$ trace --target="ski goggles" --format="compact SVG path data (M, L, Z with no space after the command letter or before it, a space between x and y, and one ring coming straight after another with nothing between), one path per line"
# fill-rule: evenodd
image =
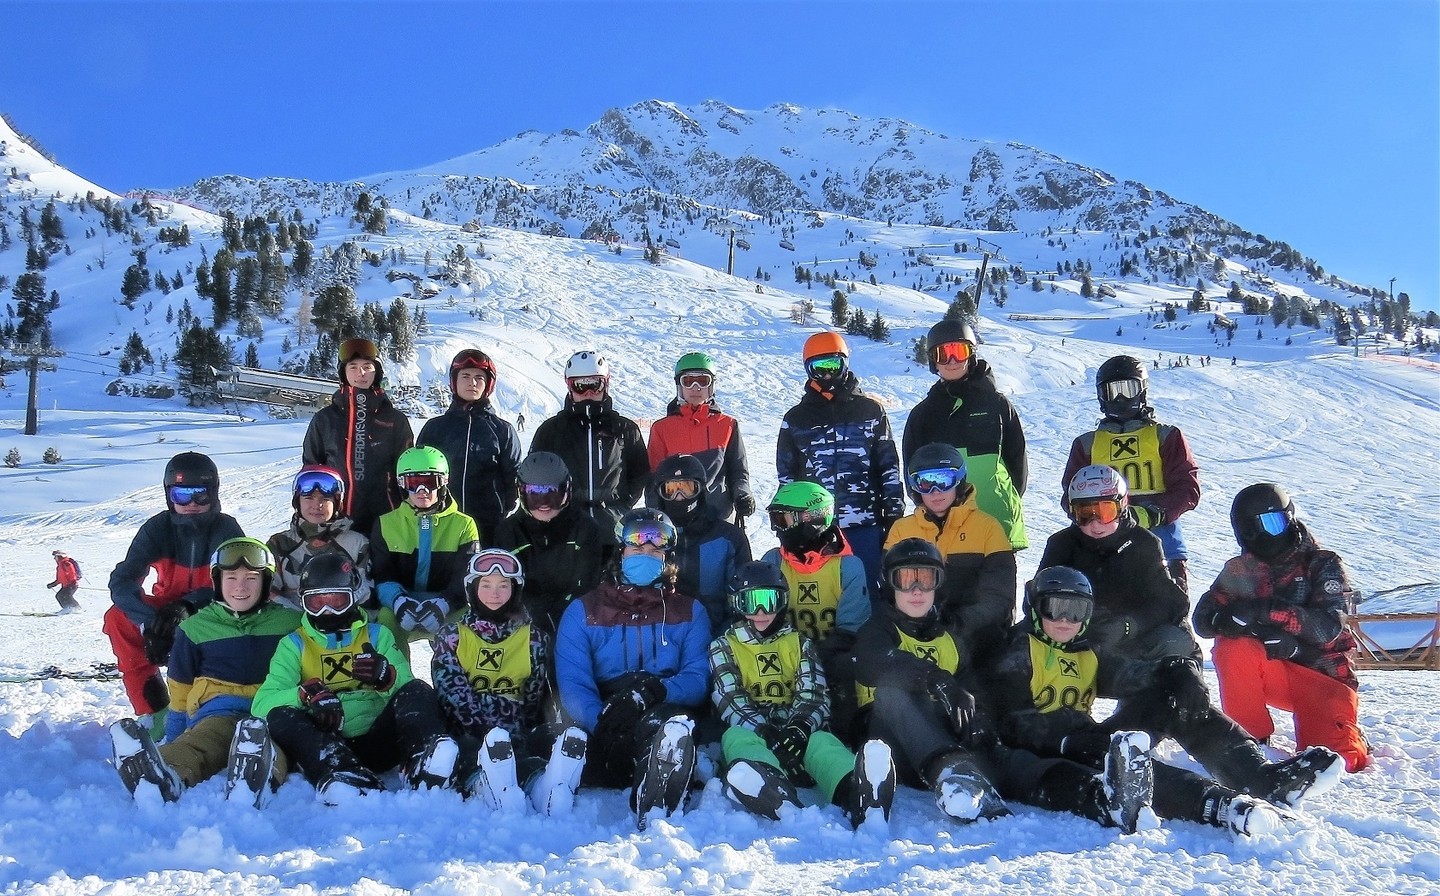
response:
M758 614L772 614L777 612L783 601L784 593L778 588L758 587L743 590L732 595L732 606L743 616L750 616Z
M810 359L806 364L807 373L813 378L822 378L839 376L843 371L846 363L844 356L833 354Z
M1286 532L1290 527L1293 521L1293 517L1290 511L1271 511L1259 514L1254 519L1260 530L1271 536L1277 536Z
M1078 525L1082 526L1092 522L1099 522L1103 524L1108 524L1118 519L1121 512L1121 505L1119 499L1108 498L1081 502L1074 502L1070 505L1072 517Z
M523 571L519 559L508 551L492 550L483 551L473 556L467 566L467 580L497 572L509 579L515 580L523 584Z
M659 486L660 496L667 501L686 501L694 499L699 493L701 484L697 480L691 479L672 479L661 482Z
M339 350L339 357L344 364L354 360L364 360L374 362L378 357L378 352L374 343L368 339L360 338L352 338L343 342Z
M965 479L965 470L946 468L936 468L912 472L907 478L907 482L911 490L920 494L930 494L947 491L954 489Z
M620 539L623 546L640 547L648 545L668 550L674 546L677 537L675 528L667 522L656 520L646 520L641 522L627 525L622 531Z
M588 394L598 394L603 392L605 388L605 379L601 377L580 377L567 380L567 385L572 393L577 395Z
M522 486L521 491L525 507L530 510L550 509L557 510L562 509L568 502L569 489L565 486L539 485L531 485L527 484Z
M1123 379L1105 383L1100 388L1102 397L1106 400L1132 399L1138 396L1144 387L1139 379Z
M186 506L193 503L202 506L211 504L210 489L205 486L186 486L174 485L167 488L167 496L170 502L178 506Z
M702 389L709 388L713 383L713 378L710 374L704 373L689 373L683 374L679 377L679 383L683 389Z
M477 369L488 373L488 368L494 366L474 352L464 352L451 363L452 374L467 369Z
M1052 621L1082 623L1089 620L1093 611L1093 599L1079 595L1062 593L1042 595L1039 599L1039 612L1042 617Z
M293 480L293 492L301 497L305 497L318 493L327 498L339 500L344 490L343 481L333 473L324 471L312 471L301 471Z
M425 490L433 494L445 485L445 477L438 473L407 473L400 476L401 484L407 493L417 493Z
M896 592L922 591L934 591L938 589L943 580L943 570L937 567L921 566L908 566L892 569L888 578L889 583Z
M252 539L232 539L221 544L211 556L211 566L224 570L231 570L244 567L254 571L274 570L275 564L273 554L264 544Z
M300 596L303 609L309 616L341 615L348 612L356 603L356 595L351 589L331 589L304 590Z
M770 509L768 512L772 528L776 531L782 531L806 524L812 524L825 529L829 524L828 515L824 511L784 509Z
M967 361L974 356L974 346L967 342L960 341L944 343L936 346L931 350L931 359L938 365L955 364Z

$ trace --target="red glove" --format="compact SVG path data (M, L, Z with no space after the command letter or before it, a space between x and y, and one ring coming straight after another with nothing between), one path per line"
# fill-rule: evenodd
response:
M339 731L344 725L344 709L339 697L317 678L312 678L299 685L299 696L302 706L308 711L318 727L324 730Z

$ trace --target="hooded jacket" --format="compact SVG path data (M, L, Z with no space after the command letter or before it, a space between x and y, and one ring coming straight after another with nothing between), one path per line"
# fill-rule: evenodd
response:
M713 400L696 407L675 399L669 403L666 416L652 424L649 432L648 455L651 471L656 470L667 457L684 453L696 457L703 465L710 506L719 518L730 519L738 497L752 495L746 451L736 418L721 411Z
M445 414L427 420L420 430L416 445L437 447L446 457L449 464L449 489L462 511L473 518L487 539L516 502L517 492L516 469L520 461L519 439L514 427L494 412L488 398L466 403L455 396Z
M383 605L393 609L395 600L404 593L412 596L437 595L445 600L451 612L465 606L464 581L468 559L479 549L479 535L475 522L461 511L447 495L438 508L422 513L408 503L384 515L377 524L371 543L372 575L377 596Z
M925 398L909 413L902 439L902 452L908 473L909 459L922 446L937 441L955 446L965 456L969 480L976 488L976 497L979 508L999 520L1016 551L1028 546L1021 499L1027 486L1028 466L1025 438L1019 417L1008 399L996 389L993 372L986 361L976 358L967 376L956 381L937 380Z
M553 634L565 609L573 599L590 591L599 583L613 547L613 535L572 504L568 504L553 520L540 521L522 510L516 510L499 524L491 540L493 546L512 552L521 560L527 575L522 599L538 626Z
M329 466L340 472L346 484L346 503L340 513L352 520L357 531L368 536L378 517L403 503L405 497L395 478L395 466L400 454L414 444L413 430L407 416L394 407L383 390L377 386L360 391L344 383L343 367L340 374L342 385L333 395L330 403L312 418L302 445L302 463ZM380 381L383 373L377 361L376 382Z
M534 623L520 601L512 598L512 604L500 607L502 611L519 603L518 611L498 620L480 618L472 609L458 623L444 625L434 640L431 667L432 678L443 713L452 726L476 738L483 738L491 728L504 728L517 742L541 725L549 689L546 671L549 664L548 638ZM498 661L482 653L478 670L467 668L463 657L467 652L461 640L473 638L490 651L503 651ZM529 674L519 681L487 671L491 662L497 670L528 666ZM523 655L518 657L508 655L512 649Z
M369 539L352 528L352 521L341 516L319 525L303 520L298 512L293 515L288 529L271 535L267 540L267 545L275 556L277 568L272 585L272 593L279 602L298 610L302 609L299 594L300 571L306 561L318 554L336 552L352 560L357 577L356 594L362 604L367 604L372 600L371 565Z
M609 394L597 402L576 402L567 394L563 410L539 424L531 443L530 452L546 451L561 456L573 480L572 501L610 532L621 514L635 505L649 477L650 467L643 437L636 423L613 410Z
M133 539L125 557L112 571L108 585L112 601L138 629L154 620L156 608L183 599L197 609L211 602L215 596L210 569L211 555L222 542L245 535L237 521L221 511L217 493L209 510L201 514L179 514L172 509L154 515L140 527ZM142 588L153 568L156 580L149 595Z

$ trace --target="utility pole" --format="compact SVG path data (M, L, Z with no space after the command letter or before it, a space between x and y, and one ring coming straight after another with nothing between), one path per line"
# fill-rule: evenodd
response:
M38 387L39 355L32 355L28 365L29 380L26 419L23 435L35 435L38 431Z
M1393 277L1389 279L1389 297L1392 304L1394 301L1394 283L1397 278Z
M729 231L728 242L727 267L726 275L733 276L733 268L735 244L735 232L733 229Z

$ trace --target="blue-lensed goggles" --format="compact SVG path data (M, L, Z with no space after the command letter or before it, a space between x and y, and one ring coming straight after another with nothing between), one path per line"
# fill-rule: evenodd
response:
M209 488L204 486L182 486L176 485L168 487L167 494L170 502L177 506L185 506L193 503L202 506L211 504Z
M965 477L965 471L946 467L915 471L910 474L907 481L911 489L920 494L929 494L946 491L956 488Z
M342 481L332 473L321 471L304 471L296 475L293 485L293 492L302 497L318 493L328 498L337 499L343 494L344 485Z
M1270 536L1277 536L1287 532L1292 522L1292 514L1287 511L1269 511L1256 516L1256 521L1261 529Z

